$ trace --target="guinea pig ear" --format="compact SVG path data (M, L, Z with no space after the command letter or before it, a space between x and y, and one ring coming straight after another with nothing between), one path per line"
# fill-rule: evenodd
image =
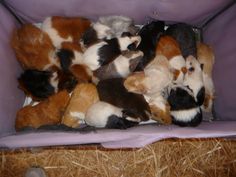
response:
M203 71L204 65L205 64L200 64L201 71L202 69Z

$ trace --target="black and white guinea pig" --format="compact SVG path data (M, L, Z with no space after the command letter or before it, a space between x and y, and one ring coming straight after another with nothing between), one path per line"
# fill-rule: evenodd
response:
M143 52L139 51L126 51L128 52L124 52L111 62L108 64L100 67L96 70L94 71L94 75L98 80L102 80L114 78L120 78L120 77L124 78L128 76L129 74L133 72L143 55Z
M191 26L187 24L183 23L178 23L169 26L165 33L168 35L172 36L175 40L179 43L182 54L184 58L188 57L190 55L197 57L197 52L196 39L195 34Z
M203 64L200 64L198 60L194 57L192 56L188 56L186 59L186 64L187 72L185 75L183 85L189 88L193 93L193 95L198 105L199 106L201 106L203 104L205 97L205 90L203 78Z
M99 81L97 85L97 89L100 101L103 101L113 105L126 111L125 112L126 116L128 116L145 121L149 120L151 113L150 108L143 95L134 93L128 92L124 86L124 79L122 78L114 78L112 79L108 79Z
M141 50L144 54L143 58L142 59L138 65L135 71L142 71L147 64L155 57L155 52L157 43L160 37L164 32L164 28L165 24L163 21L152 21L152 22L142 27L138 34L141 38L141 41L139 47L138 45L138 50Z
M66 89L70 91L74 88L77 83L77 81L74 76L70 73L65 73L58 70L59 71L49 71L29 70L25 70L18 80L20 85L20 87L26 94L27 95L31 96L37 100L45 99L51 95L52 95L60 90Z
M141 40L140 36L123 36L125 37L113 38L109 40L105 40L97 43L91 46L86 50L85 51L83 57L83 63L86 65L93 71L97 69L101 66L103 66L111 62L117 57L124 51L131 50L136 50L136 49L139 44Z
M96 103L89 107L85 115L85 120L86 124L99 128L121 129L124 129L132 127L140 123L140 119L133 118L129 116L127 116L124 110L106 102L100 101L96 102Z
M170 111L172 119L173 124L175 124L181 126L196 126L200 124L202 120L202 111L200 107L195 100L192 91L187 87L185 87L181 85L175 85L168 89L168 95L167 99L170 106Z
M97 42L100 40L116 38L121 37L124 33L128 33L133 36L134 34L135 36L139 28L135 27L133 20L127 17L123 16L101 16L103 17L99 17L98 21L92 24L91 26L83 35L80 42L83 48L84 49L88 48L88 47Z

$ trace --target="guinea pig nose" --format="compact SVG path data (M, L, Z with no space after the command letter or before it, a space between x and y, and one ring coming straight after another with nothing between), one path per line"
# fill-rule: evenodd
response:
M182 67L181 70L185 75L187 72L187 68L186 67Z

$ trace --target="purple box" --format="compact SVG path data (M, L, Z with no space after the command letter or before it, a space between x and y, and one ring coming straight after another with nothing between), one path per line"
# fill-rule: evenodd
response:
M217 121L209 122L204 122L199 126L195 128L183 128L172 125L170 126L145 125L124 130L100 130L88 133L53 131L16 133L14 128L16 111L23 105L24 99L24 95L22 91L17 88L17 78L21 71L21 69L10 46L10 38L13 29L19 25L15 18L5 7L0 4L0 77L1 81L0 90L0 148L7 148L32 147L58 145L67 145L97 143L102 143L103 146L111 148L130 147L141 147L161 139L174 137L183 138L232 137L236 135L236 40L236 4L233 5L208 24L203 30L204 41L212 46L215 52L216 58L214 69L213 77L216 89L216 98L214 104ZM15 14L26 22L35 23L41 22L45 17L54 15L69 16L83 16L95 20L98 16L105 15L124 15L133 18L137 24L143 24L152 18L168 21L181 22L189 23L195 26L200 26L212 16L233 1L229 0L180 0L177 2L170 0L151 0L147 1L143 0L102 0L98 1L94 0L70 0L64 1L50 0L40 0L36 1L28 0L9 0L5 2Z

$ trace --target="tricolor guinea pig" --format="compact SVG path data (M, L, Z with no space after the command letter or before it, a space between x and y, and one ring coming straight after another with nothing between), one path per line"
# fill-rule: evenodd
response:
M179 83L183 83L184 76L187 71L186 68L186 64L185 60L182 55L181 52L179 45L175 39L170 36L166 35L162 36L161 36L157 44L156 50L156 54L159 55L163 55L169 60L170 66L174 75L174 82Z
M129 50L131 47L131 50L135 50L135 49L139 44L141 40L140 36L124 36L126 37L113 38L109 40L105 40L95 44L91 46L84 52L83 59L83 63L86 65L93 71L97 69L101 66L103 66L111 62L125 51Z
M124 78L128 76L129 74L133 72L141 58L142 58L143 54L141 51L127 51L125 52L124 52L111 62L106 65L100 67L96 70L94 71L94 75L98 80L102 80L114 78L120 78L120 77Z
M129 76L127 78L124 83L125 88L129 91L132 92L136 93L143 94L151 109L152 115L152 119L157 120L157 121L162 123L167 124L171 123L170 111L169 106L167 100L163 97L163 93L165 89L168 85L172 83L173 77L169 63L169 62L165 56L161 55L157 55L144 69L144 72L135 72Z
M164 28L165 24L163 21L152 21L152 22L148 24L143 26L139 32L138 35L140 35L141 39L141 42L139 46L138 45L138 50L141 50L144 54L143 58L142 59L138 65L135 71L142 71L147 64L155 57L155 53L156 45L160 37L164 32Z
M49 38L48 34L44 32L40 29L35 26L30 24L26 24L21 27L13 32L13 36L11 40L11 44L15 52L17 60L19 61L23 68L24 69L30 69L45 70L54 65L59 66L59 64L57 60L56 59L55 53L55 49L50 38Z
M212 78L212 74L213 66L215 61L215 57L212 48L206 44L202 43L198 43L197 46L197 55L199 63L204 65L203 70L203 79L205 90L205 96L204 103L202 107L204 111L209 112L213 111L212 110L212 107L215 94L215 90L214 85Z
M126 129L134 126L139 124L140 120L141 119L133 118L131 114L127 115L126 113L123 109L106 102L102 101L99 101L97 102L88 108L88 109L85 116L85 121L88 125L100 128L120 129Z
M108 79L99 81L98 85L97 83L97 88L99 96L100 101L106 102L115 106L122 109L126 114L126 115L137 119L141 121L145 121L149 120L149 116L151 115L149 106L145 99L143 95L134 93L128 92L124 86L124 79L122 78L114 78L112 79Z
M180 126L196 126L200 124L202 120L202 112L200 107L196 101L192 92L189 88L182 85L174 84L168 88L168 94L167 99L170 106L170 110L173 123Z
M53 44L56 48L61 48L62 41L63 42L72 42L79 43L81 37L85 31L89 28L91 24L90 20L80 17L64 17L54 16L52 17L47 17L43 22L41 27L43 31L47 33L51 39Z
M175 40L179 43L182 54L184 58L188 57L190 55L197 57L197 53L196 40L195 34L191 26L187 24L183 23L179 23L171 25L170 25L166 31L165 34L172 36Z
M77 81L74 76L70 73L66 73L59 70L57 71L49 71L29 70L25 70L18 79L20 87L25 93L26 95L30 96L35 100L41 100L46 98L52 95L60 90L66 89L70 91L74 88L77 83Z
M183 85L189 88L193 93L193 95L199 107L200 106L203 104L205 97L205 89L203 79L203 71L202 73L203 68L203 64L200 64L198 60L194 57L193 56L189 56L186 60L186 64L187 72L184 79Z
M84 49L88 48L88 47L97 42L100 40L115 38L121 37L124 33L128 33L133 36L136 35L138 28L134 26L133 20L127 17L123 16L101 16L103 17L99 17L98 21L92 24L90 28L84 33L81 39L81 43Z

